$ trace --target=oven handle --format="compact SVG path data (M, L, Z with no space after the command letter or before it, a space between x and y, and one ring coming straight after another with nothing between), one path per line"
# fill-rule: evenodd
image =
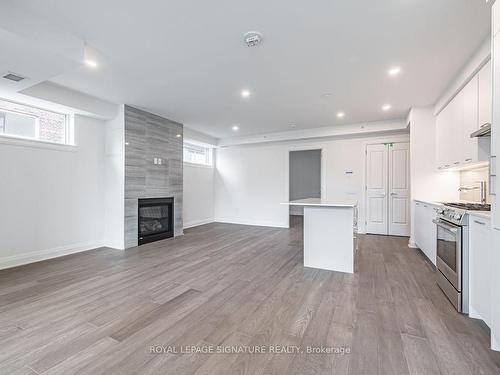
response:
M458 229L456 227L446 223L444 221L440 220L435 220L435 219L431 221L438 226L439 226L451 232L456 234L458 231Z

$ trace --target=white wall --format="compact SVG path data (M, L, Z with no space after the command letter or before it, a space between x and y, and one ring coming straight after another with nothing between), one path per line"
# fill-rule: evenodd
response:
M293 200L309 198L321 198L321 150L303 150L301 151L294 151L289 153L289 196L290 200ZM303 207L299 206L290 206L289 211L291 215L303 215Z
M242 224L287 227L288 207L279 204L288 200L288 183L285 179L288 173L288 166L285 160L286 153L283 146L257 146L251 147L220 148L216 150L215 203L215 221L220 222L226 222Z
M460 173L455 171L438 171L436 168L436 147L435 143L436 135L436 125L434 113L434 107L430 107L412 108L409 116L410 128L410 152L411 158L410 162L411 186L411 196L413 202L414 199L432 202L453 201L459 200ZM411 211L412 219L414 218L415 210L414 204L412 203ZM413 226L414 220L412 220L411 237L413 238L414 230ZM413 241L411 238L410 243L413 247Z
M214 221L214 168L194 165L188 163L184 163L184 168L183 172L184 176L183 185L183 218L184 228L187 228L203 224L209 223Z
M329 200L351 198L359 201L360 218L364 218L364 151L367 142L408 140L408 135L390 135L382 137L364 137L344 139L333 139L321 141L309 141L274 144L265 144L249 146L239 146L217 149L217 158L215 182L215 221L281 227L288 227L288 207L279 204L288 200L288 154L290 150L322 148L324 168L323 179L324 197ZM364 221L361 220L360 230L364 232Z
M438 171L436 168L436 150L435 137L436 131L435 118L433 114L433 107L424 107L420 108L412 108L409 119L410 123L410 141L411 167L411 193L412 199L435 201L455 200L459 199L459 194L458 190L460 179L460 173L456 171Z
M105 232L106 246L118 249L125 249L124 227L125 211L124 205L125 199L124 185L125 181L124 130L125 132L124 107L122 104L117 116L115 119L106 122L104 134L105 143L104 158L105 182L104 198L105 200Z
M75 116L75 140L78 147L41 145L36 142L15 142L5 143L0 138L0 268L4 268L70 253L102 246L104 237L104 122L81 116Z

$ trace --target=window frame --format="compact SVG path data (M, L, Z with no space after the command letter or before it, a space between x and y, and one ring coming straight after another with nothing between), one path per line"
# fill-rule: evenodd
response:
M13 144L17 143L27 145L32 145L35 143L43 144L47 146L54 146L57 148L75 147L74 136L74 116L68 113L60 112L55 110L44 108L38 106L11 100L0 97L0 101L11 103L17 105L33 108L37 110L53 113L64 117L64 142L56 142L45 140L39 138L40 130L40 121L39 117L28 112L4 108L0 103L0 112L9 113L20 115L33 118L36 120L36 125L35 129L36 137L28 137L19 135L0 132L0 143Z
M203 168L214 168L214 148L207 145L198 143L199 142L193 142L185 139L183 142L183 163L188 165L191 166ZM188 149L190 145L194 148L200 148L205 149L207 153L206 157L208 160L209 158L208 163L198 163L190 161L186 161L184 157L186 147ZM185 146L187 145L188 147Z

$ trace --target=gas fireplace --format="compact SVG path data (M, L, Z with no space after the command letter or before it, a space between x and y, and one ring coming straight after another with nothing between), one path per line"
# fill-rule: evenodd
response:
M168 238L173 237L174 230L173 225L174 199L170 197L171 198L157 198L139 199L138 204L138 244L140 245Z

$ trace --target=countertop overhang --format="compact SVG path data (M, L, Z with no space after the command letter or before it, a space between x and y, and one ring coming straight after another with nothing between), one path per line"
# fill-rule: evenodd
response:
M331 207L343 207L352 208L357 207L358 203L354 200L326 200L319 198L308 198L304 199L296 200L280 203L284 205L297 206L310 206Z

